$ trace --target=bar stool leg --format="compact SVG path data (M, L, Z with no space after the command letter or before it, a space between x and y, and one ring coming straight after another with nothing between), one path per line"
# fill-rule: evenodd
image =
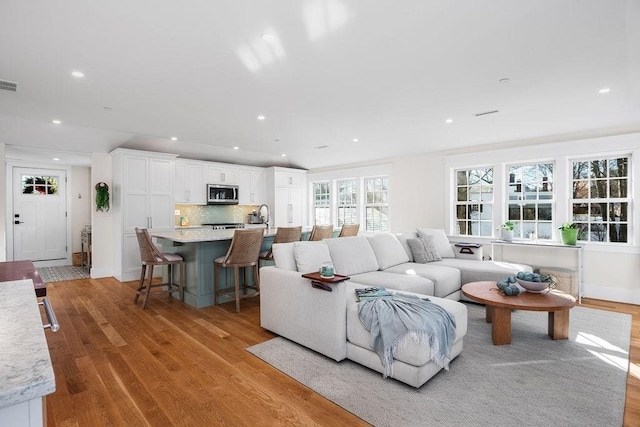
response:
M149 273L145 294L142 305L143 310L146 306L151 287L153 276L153 272L154 266L150 264L149 269Z
M219 283L220 269L219 265L214 263L214 305L217 305L217 296L219 287Z
M184 301L184 262L181 261L179 264L180 273L179 292L180 301Z
M134 299L134 303L137 303L138 299L139 299L140 293L143 287L146 270L146 265L143 264L141 268L141 275Z
M238 266L234 266L234 280L235 290L236 308L236 312L240 312L240 293L239 295L240 288L239 290L240 284L240 273L239 268Z

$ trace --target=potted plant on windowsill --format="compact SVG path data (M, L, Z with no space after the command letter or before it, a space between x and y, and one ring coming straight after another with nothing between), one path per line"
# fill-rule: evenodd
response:
M500 239L509 242L513 240L514 231L515 225L514 223L510 221L506 221L496 229L500 232Z
M574 223L566 222L559 227L561 234L562 243L569 245L575 245L577 241L578 231L578 226Z

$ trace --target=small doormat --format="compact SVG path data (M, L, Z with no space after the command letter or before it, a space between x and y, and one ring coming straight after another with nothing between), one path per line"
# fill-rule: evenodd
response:
M85 267L71 266L55 266L53 267L40 267L36 269L44 282L46 283L80 279L86 279L90 277Z

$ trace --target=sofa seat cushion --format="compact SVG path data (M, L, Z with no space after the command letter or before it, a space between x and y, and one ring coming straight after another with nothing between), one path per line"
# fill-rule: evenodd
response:
M406 263L394 266L384 270L386 272L401 275L417 276L429 279L434 283L434 291L433 295L437 297L443 298L461 289L461 278L460 271L454 268L440 264L443 261L436 261L427 264L411 263Z
M346 290L347 294L347 340L351 343L360 347L373 351L372 347L369 345L370 339L370 332L365 329L360 320L358 314L358 303L355 296L355 288L363 286L356 283L350 283ZM467 309L465 305L455 301L438 298L429 297L430 300L444 308L454 317L456 324L456 337L454 343L462 339L467 331ZM414 366L421 366L429 362L431 359L430 355L431 351L430 346L419 344L411 341L407 346L396 355L395 359Z
M327 239L323 240L327 245L337 274L350 276L362 273L379 270L378 263L374 252L367 238L363 236L355 236L353 237L346 237Z
M426 278L414 275L403 275L382 271L376 271L350 276L352 282L358 283L370 287L383 287L392 290L397 290L417 293L425 295L434 295L434 282Z
M511 275L515 275L520 271L532 271L532 266L521 264L493 261L481 261L462 259L444 259L431 264L455 268L460 272L461 285L476 281L499 281Z

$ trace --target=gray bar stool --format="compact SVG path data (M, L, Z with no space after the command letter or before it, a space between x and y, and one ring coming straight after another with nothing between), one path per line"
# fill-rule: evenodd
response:
M317 241L332 237L333 229L333 225L314 225L310 236L309 241Z
M346 237L357 236L358 234L359 228L359 224L350 224L348 225L346 224L342 226L342 227L338 237Z

